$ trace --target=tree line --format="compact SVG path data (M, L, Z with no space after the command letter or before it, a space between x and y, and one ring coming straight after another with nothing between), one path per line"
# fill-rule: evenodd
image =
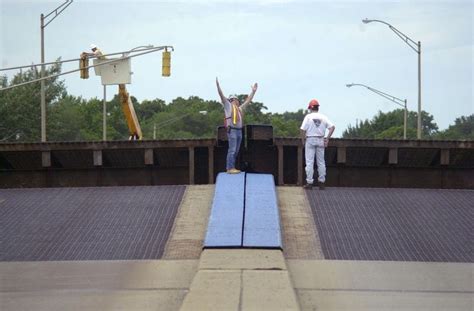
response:
M220 103L214 100L207 100L194 96L187 98L178 97L167 104L162 99L144 100L140 102L131 96L142 130L144 139L170 139L215 138L217 127L223 124L223 109ZM56 77L45 81L47 109L47 133L48 141L96 141L102 139L103 101L96 98L86 99L68 94L63 80ZM39 142L41 137L40 120L40 83L33 83L0 92L0 142ZM378 112L372 119L363 120L347 127L342 134L342 138L393 139L403 139L403 109L397 109L387 113ZM262 102L253 102L246 111L246 123L273 125L274 137L298 137L300 126L306 112L303 108L295 112L273 113L267 112L268 108ZM440 132L431 114L422 111L422 135L424 139L474 139L474 115L458 117L450 127ZM113 99L107 102L107 140L121 140L128 139L128 130L117 94ZM33 67L18 73L9 81L6 76L0 77L0 86L5 87L36 79L40 76L39 70ZM407 138L416 139L417 113L412 111L408 113ZM46 69L46 75L58 74L62 71L59 63ZM239 95L243 101L247 95Z

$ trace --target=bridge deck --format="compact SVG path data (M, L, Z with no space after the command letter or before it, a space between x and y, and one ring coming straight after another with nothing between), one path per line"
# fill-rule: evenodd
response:
M0 261L96 260L139 259L157 259L161 257L186 186L146 186L138 187L16 189L0 189L0 234L1 238ZM324 191L314 190L306 191L309 202L316 227L316 238L321 245L325 259L350 260L417 261L445 262L474 262L470 247L472 235L472 203L474 199L474 190L391 189L373 188L328 188ZM285 243L293 243L285 235L290 234L283 230ZM283 245L284 249L294 249L293 245ZM283 228L287 229L288 225L283 218Z
M473 262L472 246L472 202L474 202L474 191L466 190L401 189L366 188L329 188L324 191L312 190L306 191L311 207L315 223L318 230L325 259L350 260L416 261L435 262Z
M159 259L162 255L186 186L155 186L153 187L124 187L78 188L16 189L6 190L0 188L0 232L3 239L0 254L0 261L38 261L61 260L112 260L135 259Z

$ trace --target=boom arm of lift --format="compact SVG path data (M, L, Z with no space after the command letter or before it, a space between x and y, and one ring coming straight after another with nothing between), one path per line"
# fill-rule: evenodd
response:
M142 133L140 125L137 118L133 104L130 98L129 94L126 89L125 84L119 84L119 97L122 109L125 116L130 135L129 140L142 140Z

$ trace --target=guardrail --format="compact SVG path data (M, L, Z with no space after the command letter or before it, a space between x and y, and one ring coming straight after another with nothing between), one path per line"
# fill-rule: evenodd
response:
M8 143L0 143L0 187L40 187L185 184L199 184L214 183L217 173L225 170L225 160L227 149L226 129L219 127L216 139L122 141L88 142ZM325 156L328 169L327 186L445 188L457 188L474 189L474 141L395 140L331 139ZM238 160L240 168L248 172L268 173L274 176L277 185L301 185L304 177L304 149L299 138L273 138L273 127L263 125L248 125L244 132L244 140Z

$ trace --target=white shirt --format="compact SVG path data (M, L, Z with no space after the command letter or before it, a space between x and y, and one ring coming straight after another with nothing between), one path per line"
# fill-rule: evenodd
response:
M313 112L306 115L300 128L302 130L306 131L306 137L324 137L326 129L333 127L334 125L326 116L318 112Z
M95 51L92 52L92 54L93 54L99 59L105 59L103 52L98 48L96 48Z

